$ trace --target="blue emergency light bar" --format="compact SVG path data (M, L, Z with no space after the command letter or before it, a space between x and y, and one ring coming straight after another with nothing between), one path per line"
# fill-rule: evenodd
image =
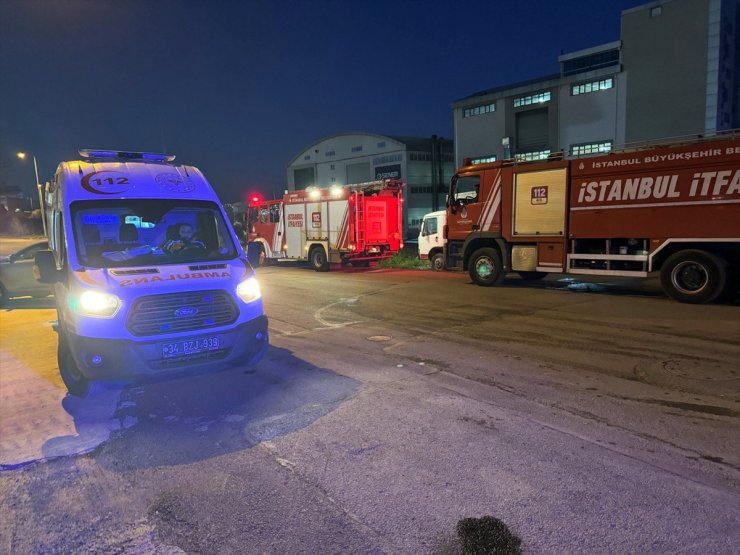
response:
M88 160L97 159L139 160L165 162L172 162L176 159L175 155L171 155L155 153L137 152L106 150L80 149L79 153L82 159Z

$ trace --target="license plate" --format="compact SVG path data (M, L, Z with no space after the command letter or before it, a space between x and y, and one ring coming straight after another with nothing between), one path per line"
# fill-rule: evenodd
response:
M209 337L205 338L180 340L175 342L165 343L161 344L162 350L162 357L166 358L189 355L218 349L220 346L220 341L219 337Z

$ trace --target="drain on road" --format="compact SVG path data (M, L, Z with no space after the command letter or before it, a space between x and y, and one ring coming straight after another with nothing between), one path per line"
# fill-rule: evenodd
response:
M376 336L371 336L367 337L367 340L375 342L384 342L392 340L392 336L382 335L374 335Z

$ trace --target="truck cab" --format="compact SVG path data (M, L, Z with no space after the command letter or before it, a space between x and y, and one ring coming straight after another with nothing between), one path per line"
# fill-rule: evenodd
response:
M54 284L58 316L58 363L61 376L70 393L85 397L91 380L129 380L159 376L166 373L225 368L235 364L256 365L268 346L268 325L257 280L219 199L201 172L196 167L173 164L174 156L129 152L81 150L81 160L60 163L45 200L51 250L38 253L35 258L42 281Z
M444 245L445 241L443 232L446 224L446 210L432 212L427 214L423 218L418 240L419 259L424 260L429 260L432 270L437 271L441 271L445 269L444 256Z

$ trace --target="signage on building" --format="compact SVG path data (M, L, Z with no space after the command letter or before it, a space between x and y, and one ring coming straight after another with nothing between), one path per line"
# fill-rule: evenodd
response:
M396 165L380 166L375 168L375 179L401 179L401 164L394 164Z

